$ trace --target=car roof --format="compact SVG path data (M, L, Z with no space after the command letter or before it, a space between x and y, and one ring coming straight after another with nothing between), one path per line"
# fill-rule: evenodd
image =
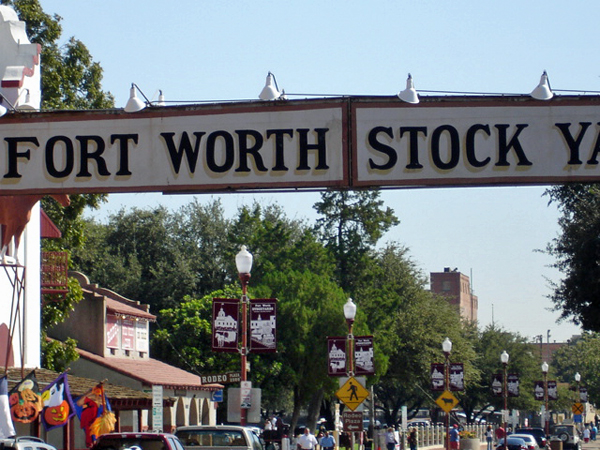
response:
M521 438L522 437L526 437L526 438L535 440L534 436L530 434L526 433L515 433L511 435L509 435L509 436Z

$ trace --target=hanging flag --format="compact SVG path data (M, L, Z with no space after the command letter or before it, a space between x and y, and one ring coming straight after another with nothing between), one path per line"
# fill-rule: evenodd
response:
M354 347L355 375L371 375L375 374L373 354L373 336L355 336Z
M68 379L66 373L63 373L46 388L42 393L43 408L41 417L44 428L48 431L55 428L64 426L75 413L74 406L71 397L68 384Z
M30 423L37 419L43 407L42 399L40 393L39 386L35 375L35 371L32 371L9 392L9 399L11 415L13 422Z
M84 430L86 439L86 444L88 448L92 447L99 436L111 432L115 429L116 418L114 414L111 410L110 404L105 395L103 384L101 383L82 396L76 399L75 406L75 410L80 422L80 427Z
M503 395L503 378L504 378L502 373L498 373L493 375L492 376L492 384L491 382L492 395L495 397L502 397Z
M544 401L545 397L544 395L545 391L544 382L542 381L534 381L534 399L540 401Z
M7 378L6 375L0 379L0 438L7 438L15 436L16 434L11 417L10 409L9 405L8 386Z
M277 304L277 299L252 299L250 302L250 351L257 353L272 353L277 351L276 332Z
M519 397L520 393L520 389L519 388L520 384L519 375L517 374L508 374L507 377L507 393L508 397Z
M212 335L212 350L222 352L238 352L238 327L239 305L239 300L235 299L213 298L213 312Z
M346 349L347 337L327 337L328 353L328 376L343 376L347 375L346 366Z

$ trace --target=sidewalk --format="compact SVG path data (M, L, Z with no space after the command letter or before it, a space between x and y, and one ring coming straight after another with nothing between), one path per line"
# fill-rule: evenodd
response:
M600 450L600 438L595 441L590 441L586 443L582 441L582 450ZM445 450L443 446L437 445L432 446L419 447L418 450ZM480 450L487 450L487 445L485 442L480 445Z

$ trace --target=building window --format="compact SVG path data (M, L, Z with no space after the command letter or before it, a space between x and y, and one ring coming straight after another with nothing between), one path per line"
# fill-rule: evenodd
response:
M443 281L442 284L442 290L445 291L450 291L452 286L452 283L449 281Z

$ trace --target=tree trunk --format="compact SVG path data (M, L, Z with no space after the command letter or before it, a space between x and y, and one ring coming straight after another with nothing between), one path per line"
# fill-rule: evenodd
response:
M296 435L295 431L300 413L301 408L300 401L300 396L297 385L293 392L293 409L290 426L290 437L294 436Z
M316 425L320 411L324 393L324 389L322 387L314 393L310 401L308 408L307 425L310 429L315 431L315 435L317 434L316 429Z

